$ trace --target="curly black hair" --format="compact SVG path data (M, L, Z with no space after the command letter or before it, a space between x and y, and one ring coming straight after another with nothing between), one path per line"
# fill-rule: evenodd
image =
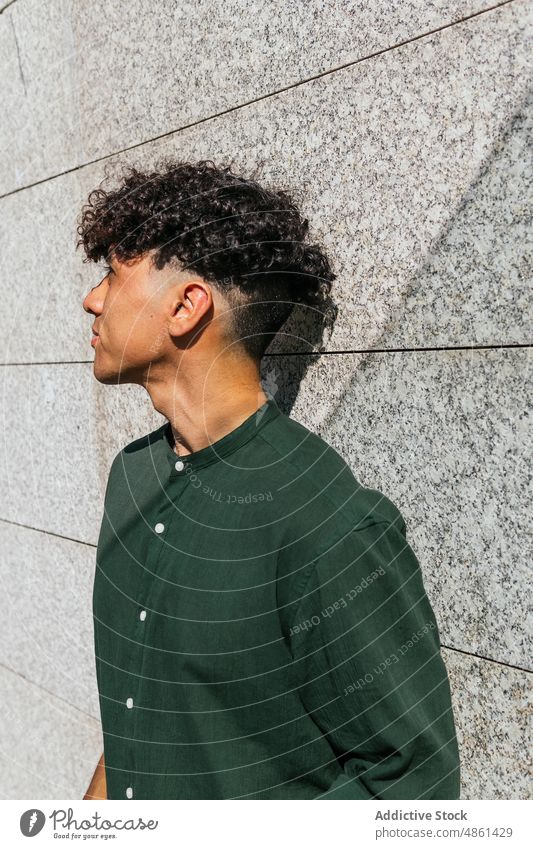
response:
M320 312L329 311L331 283L336 277L321 246L307 243L308 224L287 192L280 189L266 189L254 180L233 174L230 166L217 167L211 159L194 163L164 159L158 170L142 172L134 166L125 166L119 186L110 192L100 187L90 192L79 219L77 247L82 245L86 255L84 262L110 258L112 252L121 262L152 251L152 262L158 270L176 259L182 269L189 268L224 293L233 309L233 333L249 355L260 360L273 337L286 321L296 304L303 304Z

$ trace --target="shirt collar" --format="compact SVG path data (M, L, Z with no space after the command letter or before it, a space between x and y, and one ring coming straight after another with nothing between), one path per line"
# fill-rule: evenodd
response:
M228 456L249 441L269 422L280 415L281 411L274 399L270 398L235 429L218 440L195 452L180 456L175 453L172 446L174 442L170 422L166 421L161 427L152 434L154 441L161 451L170 468L172 477L180 477L187 473L212 464Z

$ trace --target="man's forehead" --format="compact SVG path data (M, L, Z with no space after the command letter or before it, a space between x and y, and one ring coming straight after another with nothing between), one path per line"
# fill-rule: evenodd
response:
M117 272L123 269L132 271L138 266L142 267L148 270L152 265L150 260L151 258L149 253L143 254L129 258L125 258L118 255L114 249L110 249L107 254L106 259L107 264Z
M142 259L142 255L128 259L120 256L120 251L117 253L116 247L112 246L108 251L106 257L106 261L110 264L121 265L125 265L134 263L138 262Z

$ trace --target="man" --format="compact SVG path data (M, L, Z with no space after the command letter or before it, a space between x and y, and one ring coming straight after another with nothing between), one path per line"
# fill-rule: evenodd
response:
M107 274L83 301L93 319L94 375L102 384L133 383L143 386L166 423L121 450L111 463L98 546L93 598L96 664L105 750L85 799L459 799L459 761L448 679L440 652L438 629L401 513L385 494L360 484L339 454L321 438L287 416L261 387L260 364L264 351L297 304L312 311L325 311L334 275L321 248L306 241L307 224L286 192L270 190L205 160L197 163L167 162L148 174L131 167L114 191L95 190L83 210L78 230L88 261L108 260Z

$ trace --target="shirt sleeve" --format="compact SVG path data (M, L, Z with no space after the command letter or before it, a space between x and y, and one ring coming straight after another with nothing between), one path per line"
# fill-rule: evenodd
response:
M441 653L437 623L425 591L419 563L406 538L404 521L399 513L399 522L378 521L361 529L353 529L315 561L303 587L290 631L290 641L304 707L332 748L332 764L337 767L331 786L316 799L460 799L460 765L448 677Z

